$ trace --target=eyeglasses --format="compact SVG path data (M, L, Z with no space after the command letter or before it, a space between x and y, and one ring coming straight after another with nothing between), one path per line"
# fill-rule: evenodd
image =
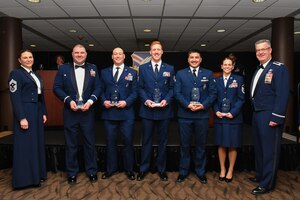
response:
M260 52L263 51L263 52L268 50L269 49L271 48L269 47L261 49L256 49L256 52Z

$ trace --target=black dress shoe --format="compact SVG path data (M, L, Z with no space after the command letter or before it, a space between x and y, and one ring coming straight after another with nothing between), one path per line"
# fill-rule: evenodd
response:
M131 171L129 172L127 172L125 173L128 179L131 180L135 180L135 174Z
M98 178L96 174L93 174L88 176L91 183L93 183L97 182Z
M77 177L75 176L70 176L72 177L68 177L68 184L72 185L76 184L77 180Z
M253 189L251 193L254 195L260 195L271 192L272 190L273 189L269 189L262 187L259 186L257 187L254 189Z
M259 183L259 180L255 177L249 177L251 178L247 178L252 182L255 183Z
M40 183L44 183L47 179L48 178L41 178L40 181Z
M219 176L219 181L225 181L225 176L223 177Z
M139 172L137 176L137 180L140 181L144 179L146 175L146 172Z
M230 178L225 178L225 182L228 183L232 182L233 178L234 177Z
M180 175L179 173L179 177L178 175L176 182L180 183L184 181L187 177L187 175Z
M167 172L161 172L160 171L159 176L162 181L168 181L168 177L166 173Z
M205 175L201 176L197 175L197 176L199 180L202 184L207 184L207 179Z
M107 179L113 176L114 173L112 172L104 172L104 173L101 178L103 179Z

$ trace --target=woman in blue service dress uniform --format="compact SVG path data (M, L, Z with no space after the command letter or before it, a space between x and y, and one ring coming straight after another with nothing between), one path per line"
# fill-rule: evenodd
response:
M44 124L47 120L45 103L43 89L43 83L40 77L31 70L34 62L33 53L29 50L21 50L18 60L21 66L12 71L9 76L9 81L10 97L14 114L13 127L14 136L13 155L12 185L14 189L22 189L28 187L38 187L46 178L47 174L46 167L44 133Z
M233 172L237 154L236 148L240 147L241 143L242 125L243 121L242 114L242 107L244 103L244 84L243 77L236 75L231 73L233 69L233 62L230 58L226 57L223 61L221 68L223 70L223 74L216 79L217 91L217 99L214 105L214 110L215 114L214 121L214 125L215 143L218 147L218 151L220 166L220 170L219 180L222 181L231 182L233 178ZM228 150L229 167L226 174L225 162L227 155L227 147Z

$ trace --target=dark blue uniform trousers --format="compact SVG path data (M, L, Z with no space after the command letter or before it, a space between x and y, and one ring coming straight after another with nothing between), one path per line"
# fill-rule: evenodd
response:
M179 123L180 145L180 158L179 175L187 175L190 170L190 166L191 154L190 149L192 142L193 134L195 137L195 161L194 159L195 167L195 171L197 175L202 176L205 174L206 159L206 155L205 150L208 131L208 119L187 119L179 118Z
M79 170L78 162L77 158L78 142L78 134L82 131L83 139L84 156L85 164L85 168L87 175L92 175L96 174L98 170L96 158L95 143L95 139L94 114L93 110L84 112L80 111L75 112L70 110L64 109L64 128L66 148L66 171L68 177L77 175Z
M259 186L269 189L273 189L275 187L276 177L277 172L278 168L280 154L281 140L282 136L283 126L270 127L269 123L271 115L271 111L260 111L258 112L254 112L252 121L253 127L253 138L255 147L256 177L260 181Z
M134 155L133 144L133 135L134 119L129 119L127 120L120 120L116 121L112 120L104 120L104 125L106 132L106 138L107 150L106 163L107 161L106 170L109 174L110 173L116 172L118 169L118 160L117 155L118 157L117 148L117 139L119 132L121 135L121 137L124 145L123 149L123 153L122 158L123 156L124 170L128 172L134 171L133 170Z
M143 118L142 121L142 127L143 133L142 144L141 159L140 168L140 172L145 172L149 171L151 158L152 147L152 143L154 131L154 128L157 127L158 141L158 152L156 160L156 165L158 172L165 172L166 168L166 147L168 142L168 138L170 119L158 120L151 120Z

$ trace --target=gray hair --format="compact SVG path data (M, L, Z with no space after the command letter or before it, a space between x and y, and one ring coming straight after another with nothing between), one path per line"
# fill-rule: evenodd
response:
M260 39L262 40L257 40L259 41L255 42L255 46L262 43L267 43L269 47L271 47L271 43L270 40L266 39Z

